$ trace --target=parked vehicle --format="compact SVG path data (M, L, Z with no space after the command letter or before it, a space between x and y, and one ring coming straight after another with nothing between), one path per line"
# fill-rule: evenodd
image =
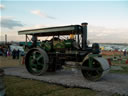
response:
M18 32L19 35L26 35L26 45L28 40L32 40L32 46L28 52L26 53L25 60L25 64L28 71L29 72L34 75L41 75L45 73L47 71L53 72L57 70L60 70L65 66L71 65L71 61L73 63L72 66L72 67L75 65L77 69L78 68L82 70L81 71L83 75L86 79L94 81L98 80L106 74L109 70L110 69L109 62L99 54L100 52L100 48L98 43L96 43L92 44L92 47L89 47L87 41L87 27L88 23L83 23L80 25L76 25L62 26L46 28L34 29L27 30L23 30ZM49 40L43 40L40 45L41 46L37 46L38 37L51 37L51 39ZM29 36L28 36L29 35L33 38L29 39ZM69 37L65 38L64 37L65 35Z
M4 74L4 70L0 69L0 96L5 96L5 88L3 80Z

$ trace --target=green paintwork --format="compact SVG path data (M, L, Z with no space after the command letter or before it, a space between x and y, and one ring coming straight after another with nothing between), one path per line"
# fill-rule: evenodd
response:
M65 48L64 42L58 42L54 47L54 49L61 49Z
M71 48L72 44L72 40L66 40L64 41L60 41L56 44L53 46L53 49L58 49ZM41 45L41 49L42 48L46 51L51 51L52 47L52 46L50 42L41 42L40 47Z
M70 40L65 40L64 43L66 48L71 48L72 44L72 41Z
M50 43L48 42L42 42L40 46L45 50L48 51L50 51L52 47Z
M32 72L34 71L35 72L40 72L43 68L43 56L38 52L34 52L30 54L32 55L29 57L29 65Z
M93 59L94 57L98 57L100 55L98 54L89 54L89 68L93 68Z

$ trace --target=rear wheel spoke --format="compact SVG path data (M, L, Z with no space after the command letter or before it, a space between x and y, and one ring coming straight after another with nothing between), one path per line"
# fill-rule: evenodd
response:
M41 55L39 56L38 56L36 60L38 61L42 58L44 57Z

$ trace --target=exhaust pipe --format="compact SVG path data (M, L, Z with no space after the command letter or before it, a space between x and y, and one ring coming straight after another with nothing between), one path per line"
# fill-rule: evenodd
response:
M83 23L81 24L82 28L82 50L86 50L87 46L88 48L87 43L87 27L88 23Z

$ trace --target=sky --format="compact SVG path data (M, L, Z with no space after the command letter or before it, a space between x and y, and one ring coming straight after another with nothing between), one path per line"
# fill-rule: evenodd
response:
M19 36L18 33L19 30L30 29L48 27L66 25L71 25L80 24L83 22L88 22L88 40L92 42L107 43L128 43L128 1L126 0L123 1L119 0L115 0L111 1L111 0L106 1L104 0L100 1L94 0L89 1L87 0L80 1L74 0L69 1L65 0L60 1L50 0L44 1L46 0L14 0L0 0L1 1L0 6L1 13L0 14L1 20L0 18L1 30L0 34L1 36L1 40L4 40L4 35L7 34L8 36L8 40L11 41L25 41L24 36Z

